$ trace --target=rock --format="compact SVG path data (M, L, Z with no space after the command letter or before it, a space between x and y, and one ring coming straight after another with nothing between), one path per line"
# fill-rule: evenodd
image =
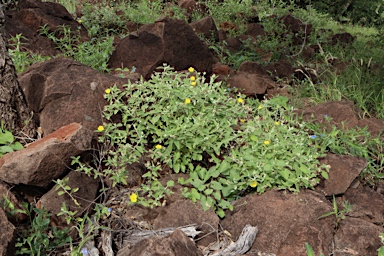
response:
M15 255L15 239L14 234L15 228L12 223L9 222L5 213L2 208L1 206L0 208L0 225L1 229L0 236L0 255L2 256L6 256Z
M191 27L195 32L197 34L203 35L205 38L217 42L219 41L219 34L213 18L210 16L203 18L190 24Z
M304 24L301 20L296 18L289 14L279 18L282 23L283 25L284 23L285 28L294 34L297 33L302 32L306 36L310 35L312 31L312 25L310 24Z
M243 45L243 44L239 39L234 37L231 37L224 40L224 42L225 48L232 54L233 54L240 51L242 49Z
M193 0L179 0L177 1L179 6L184 9L187 10L187 14L191 14L192 12L197 11L202 13L206 13L208 10L207 6L204 4L197 2L199 1Z
M365 118L359 120L357 125L362 128L367 127L368 131L370 132L372 137L375 137L379 135L380 134L384 134L384 121L380 119L372 118Z
M339 223L339 227L334 237L335 247L333 256L368 255L377 255L377 250L382 244L379 238L379 234L384 232L384 228L380 226L377 226L371 223L361 219L347 217Z
M237 240L243 228L247 224L258 227L259 231L257 235L254 243L250 251L260 251L280 255L289 256L306 255L306 251L304 246L306 242L312 246L316 255L323 253L327 255L331 253L332 245L333 219L328 218L318 219L322 214L332 211L332 208L326 198L319 193L305 190L297 194L293 194L282 191L270 190L261 195L252 194L240 199L235 202L233 212L227 211L225 219L221 223L223 229L228 231L231 235L231 240Z
M117 254L117 256L131 255L140 256L158 256L162 255L171 256L202 256L202 254L191 239L187 236L180 230L176 230L171 234L165 237L156 236L149 238L143 240L134 245L132 249L126 248L121 249Z
M10 201L11 205L12 203L15 209L22 209L22 206L23 207L21 203L17 198L14 193L11 192L11 188L5 183L0 180L0 195L2 195L2 199L1 197L0 202L2 205L4 200L4 207L1 208L7 213L9 221L11 221L11 223L15 225L22 222L22 221L28 216L22 213L11 213L11 209L7 207L7 203L5 200L5 198Z
M252 36L254 38L259 38L265 36L265 32L263 26L259 24L255 23L250 23L249 22L248 27L246 31L246 34Z
M327 156L320 160L320 163L328 165L331 167L329 173L329 179L321 181L319 185L316 186L316 190L321 192L328 196L342 194L346 191L354 180L358 177L360 173L367 165L367 161L363 158L352 156L337 155L333 154L328 154Z
M284 60L279 60L279 61L272 63L268 65L264 68L265 71L276 79L286 79L289 81L291 81L293 76L293 68L291 64L288 61Z
M11 184L22 184L46 187L50 185L53 180L63 176L65 173L71 161L71 157L77 155L90 148L92 137L94 132L87 129L77 123L73 123L59 129L55 132L30 144L21 150L9 153L0 158L0 179Z
M137 72L144 76L147 80L151 75L159 66L166 62L177 70L185 70L192 66L199 72L205 72L211 75L214 62L213 57L209 49L197 36L189 25L183 21L169 18L164 18L152 24L142 26L136 33L132 33L127 37L121 40L112 55L109 61L109 67L114 68L126 67L130 69L133 65L137 68Z
M227 82L231 87L235 87L242 93L249 97L254 97L258 95L262 95L265 94L268 88L273 88L275 87L275 83L269 78L264 77L257 74L248 73L244 72L238 72L237 74L230 76Z
M21 38L20 42L23 44L23 48L43 56L54 56L60 53L60 52L56 47L55 43L49 39L40 35L33 30L25 24L19 15L18 11L12 10L8 10L5 14L5 28L8 39L11 37L16 37L16 35L21 34L25 38ZM13 49L13 45L10 45L10 48Z
M22 47L34 52L46 56L54 56L61 52L56 49L55 44L49 39L38 34L38 32L42 26L47 25L49 32L54 32L59 36L59 31L63 25L70 29L74 37L80 35L81 41L88 40L88 34L84 26L77 22L65 8L65 7L57 3L49 2L42 2L39 0L24 0L18 2L18 10L8 10L6 13L6 21L5 26L7 33L11 36L16 36L17 34L21 34L28 39Z
M365 220L374 224L377 225L384 223L384 196L380 194L368 187L363 187L359 186L358 188L349 188L343 196L343 200L348 201L348 203L352 205L352 211L348 213L348 216Z
M78 216L82 215L87 209L91 209L98 192L99 182L92 177L90 177L83 173L75 171L71 171L67 176L62 179L68 178L68 182L66 183L71 189L78 188L78 191L71 195L78 201L79 205L75 204L68 194L58 195L58 192L63 190L62 189L56 190L56 185L48 192L42 196L38 202L39 206L44 208L55 215L61 212L61 207L64 201L65 205L69 211L76 211Z
M126 79L120 78L107 74L102 74L93 69L71 59L59 58L32 65L28 70L20 75L19 80L20 85L25 94L28 106L34 113L37 122L43 130L44 134L48 134L63 126L67 125L73 122L77 122L83 125L86 129L95 130L103 123L102 115L103 107L108 103L104 98L105 90L115 84L120 85L126 83Z
M303 114L303 121L312 121L318 123L322 125L329 131L332 129L331 125L334 125L340 129L349 129L355 127L358 123L358 119L356 114L355 114L353 102L347 101L335 101L329 102L322 103L312 107L308 107L304 109ZM329 117L331 120L329 123L326 119Z
M329 42L333 45L339 44L345 46L350 45L355 41L355 37L353 37L350 33L346 32L342 33L341 33L333 35L330 39L329 37Z
M249 61L245 61L241 63L238 70L244 72L248 73L257 74L262 77L266 77L265 78L269 77L268 73L264 70L262 65L256 62Z
M203 211L199 203L194 204L191 200L183 199L182 200L178 200L172 203L166 207L156 209L157 217L153 220L152 224L154 229L166 228L171 227L178 227L187 225L192 224L196 224L200 226L200 229L203 233L196 238L206 236L197 242L200 245L206 246L217 239L217 234L216 234L219 223L219 218L213 210Z

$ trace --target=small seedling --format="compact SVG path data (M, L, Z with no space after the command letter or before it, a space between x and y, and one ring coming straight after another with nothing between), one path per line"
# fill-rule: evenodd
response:
M333 196L333 211L326 213L320 216L318 219L322 219L332 215L335 215L336 219L335 226L335 228L337 228L341 220L345 219L345 214L351 212L352 210L352 205L347 202L349 201L345 201L343 204L343 210L339 210L334 194Z

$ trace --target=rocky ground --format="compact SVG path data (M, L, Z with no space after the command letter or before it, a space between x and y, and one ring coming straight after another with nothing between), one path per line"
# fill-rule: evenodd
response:
M329 178L317 186L315 190L304 190L296 194L283 191L271 190L261 195L251 194L234 202L234 210L226 212L225 218L221 219L211 210L203 211L199 204L195 204L181 196L177 186L173 188L174 194L167 198L164 207L150 209L135 205L127 207L126 203L132 187L122 187L102 195L112 211L110 216L101 223L111 228L95 238L94 245L102 254L109 255L101 245L110 237L115 255L212 255L231 241L236 241L247 224L258 228L258 232L250 250L243 255L306 255L305 243L311 244L317 256L321 253L337 256L356 255L377 255L377 249L382 245L378 235L384 232L384 183L371 187L359 182L359 175L366 165L366 160L357 157L329 154L320 161L331 166ZM25 94L29 107L35 114L42 138L31 143L22 150L5 155L0 160L0 190L18 207L23 200L36 203L39 208L44 207L54 214L59 213L62 202L66 201L69 208L84 213L90 209L94 201L100 199L100 182L84 174L72 171L70 167L71 157L81 155L90 157L96 136L94 132L103 121L101 111L107 103L103 98L104 90L115 84L122 85L127 81L114 74L103 74L70 59L55 58L35 65L19 75L19 82ZM293 60L284 58L270 65L262 66L255 62L243 62L237 71L219 62L212 52L196 34L213 35L217 41L226 41L229 50L235 52L241 49L244 40L255 40L264 34L263 28L256 22L250 22L246 34L232 38L226 32L227 23L218 25L208 16L191 24L171 18L164 18L152 24L126 24L135 30L130 36L116 41L116 48L110 59L109 68L129 67L136 66L136 72L129 74L128 80L135 81L141 76L148 78L163 63L167 63L179 70L185 70L191 66L202 72L218 75L218 79L225 80L248 96L261 98L278 94L289 95L287 88L293 75L297 77L304 73L317 79L308 69L292 66ZM87 31L61 5L28 0L20 2L19 10L6 12L6 31L11 36L22 33L29 41L23 46L30 51L50 56L59 54L52 41L36 33L40 26L46 24L53 30L63 24L70 26L87 41ZM333 119L331 123L343 129L367 126L373 137L384 131L384 121L373 118L361 118L353 102L339 101L304 107L300 111L306 120L322 123L326 114ZM7 218L4 210L0 209L0 221L2 229L0 236L0 254L12 255L14 251L15 228L27 218L21 214ZM300 34L296 41L299 45L311 32L311 25L289 15L277 18L287 27L287 33ZM82 208L77 207L70 198L56 195L52 180L69 176L69 186L80 188L76 195ZM334 211L332 198L335 194L340 210L346 200L352 205L352 211L338 217L334 215L319 219L321 215ZM349 33L330 35L329 43L350 44L354 39ZM163 229L183 227L194 224L200 233L192 234L193 240L189 239L183 232ZM305 46L300 57L310 60L319 49L315 46ZM159 236L132 238L134 230L153 230ZM140 175L132 175L128 184L138 185ZM162 177L164 182L171 179L177 181L180 174ZM64 225L58 216L52 219L52 225ZM342 70L347 63L335 63L334 68ZM142 171L138 165L132 167L132 173ZM194 1L182 1L187 8ZM270 53L264 52L266 60L270 57Z

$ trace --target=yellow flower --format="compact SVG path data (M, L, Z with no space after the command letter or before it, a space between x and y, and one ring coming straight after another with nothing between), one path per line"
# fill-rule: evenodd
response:
M247 120L244 119L240 119L240 122L243 123Z
M191 81L195 81L196 79L196 77L195 76L191 76L190 79Z
M262 109L262 105L259 105L258 108L260 111Z
M243 103L243 99L241 98L239 98L237 99L238 103Z
M191 73L195 71L193 67L191 67L187 70Z
M111 88L110 90L109 88L105 90L106 95L107 94L110 94L111 92Z
M162 147L163 146L159 144L154 147L157 149L161 149Z
M191 103L191 99L187 98L185 100L185 104L190 104Z
M131 197L129 197L131 202L136 203L138 198L138 195L135 193L134 193L129 196Z
M253 188L255 188L258 184L259 183L255 180L251 181L249 185Z
M78 23L82 23L82 20L80 19L79 18Z
M275 125L279 125L281 124L277 121L276 120Z
M271 141L270 140L266 140L265 142L264 140L264 145L266 145L266 146L270 144Z
M196 86L196 82L192 81L194 82L191 82L191 84L192 86Z
M99 125L97 129L100 133L101 132L105 130L104 126L100 125L100 127Z

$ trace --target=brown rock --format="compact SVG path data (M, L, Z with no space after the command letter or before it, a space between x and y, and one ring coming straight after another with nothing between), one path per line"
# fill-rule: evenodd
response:
M329 179L322 181L316 188L316 190L321 192L328 196L342 194L348 189L351 184L359 175L362 170L367 166L367 162L365 159L353 156L336 155L332 154L328 154L325 158L321 159L320 162L322 164L330 165Z
M188 14L190 14L195 11L206 13L208 9L206 5L198 2L199 1L191 0L178 0L178 4L181 8L186 9Z
M246 33L246 34L251 36L256 39L265 35L265 32L263 26L259 24L255 23L249 23L248 26Z
M257 95L261 95L265 94L267 89L269 88L273 88L276 84L269 78L267 78L261 75L249 73L242 72L238 72L238 73L230 77L227 82L230 86L238 88L239 91L247 96L251 96L254 97Z
M218 42L219 40L219 34L213 18L210 16L203 18L190 24L191 28L195 31L195 33L199 35L200 34L204 36L207 39L214 40L212 41Z
M268 253L273 253L277 255L291 256L306 255L306 251L304 245L307 242L312 246L316 256L323 252L326 256L331 252L332 244L333 219L327 218L318 220L318 217L325 213L332 211L332 207L324 196L314 191L303 191L297 194L292 194L281 191L272 190L261 195L255 194L249 195L235 202L233 212L228 211L225 218L222 222L223 229L229 231L233 240L237 240L242 230L247 224L258 227L259 231L255 241L250 251L256 250Z
M77 212L77 216L82 215L87 209L91 209L91 206L97 194L99 185L98 181L93 178L88 176L84 173L79 172L75 171L72 171L63 179L68 178L68 182L66 184L72 189L78 188L78 191L71 195L78 201L79 205L75 204L68 194L58 195L58 192L63 190L62 189L56 190L56 186L48 192L42 196L38 203L47 210L55 215L61 212L61 208L64 201L68 210Z
M44 134L48 134L63 126L67 125L73 122L81 123L86 129L95 130L103 123L102 116L102 111L107 102L104 98L105 90L115 84L120 85L126 83L126 79L115 77L108 74L102 74L71 59L60 58L56 58L51 60L33 65L25 72L20 75L19 82L21 87L24 91L29 108L35 113L35 117L42 128Z
M377 250L382 244L379 238L379 234L384 232L384 228L381 226L377 226L371 223L361 219L347 217L347 218L341 221L338 229L334 237L335 247L333 255L338 256L363 255L377 255Z
M15 184L22 184L46 187L52 183L52 180L59 178L66 172L71 161L71 157L75 156L88 149L90 146L92 138L94 132L86 129L77 123L72 123L43 138L32 143L27 147L19 151L9 153L0 158L0 179L8 183Z
M243 45L243 44L239 39L232 37L224 40L225 46L225 48L229 50L229 52L233 54L241 50Z
M345 33L341 33L333 35L329 40L332 45L340 44L345 46L348 45L352 44L355 40L355 36L354 38L350 33L344 32Z
M301 20L296 18L291 15L286 15L281 17L280 18L281 22L283 23L286 29L294 33L303 32L307 37L312 31L312 25L310 24L304 24Z
M202 254L191 239L190 239L180 230L176 230L171 234L165 237L160 237L156 236L149 238L143 240L134 245L132 249L126 248L121 249L117 254L117 256L131 255L140 256L158 256L162 255L171 256L201 256Z
M288 79L289 82L292 79L293 75L293 68L291 64L288 61L284 60L279 60L279 61L272 63L268 65L264 68L264 70L276 79Z
M192 224L196 224L200 226L199 230L203 233L196 238L206 235L206 236L197 242L200 245L206 246L212 242L216 241L217 237L216 233L219 223L219 218L213 210L203 211L199 203L196 204L189 200L184 199L182 200L178 200L170 204L169 206L157 209L158 215L153 222L153 228L155 229L173 227L177 228L178 227L187 225Z
M0 236L0 255L2 256L6 256L15 255L15 241L14 234L15 228L12 223L9 222L3 209L0 206L0 225L1 229Z
M384 195L380 194L368 187L363 187L361 186L357 188L349 188L343 196L343 200L348 201L348 203L352 205L352 211L348 213L348 216L363 219L376 225L379 225L384 222Z
M14 194L10 191L10 187L5 183L1 181L0 182L0 195L2 195L2 199L1 197L0 202L1 204L3 200L4 202L4 207L2 208L8 215L8 219L15 225L23 221L23 220L28 216L22 213L11 213L9 208L7 206L7 202L6 204L5 198L10 201L13 205L15 209L22 209L22 207L23 207L21 203Z
M332 130L331 126L334 125L341 129L349 129L355 127L358 123L358 119L356 114L355 114L353 102L347 101L333 101L319 104L315 106L305 108L303 112L303 121L312 121L320 124L324 126L328 130ZM331 120L329 123L326 119L329 117Z
M367 127L368 131L370 132L372 137L375 137L379 135L380 134L384 134L384 121L380 119L372 118L365 118L360 120L359 120L357 125L362 128Z
M169 18L164 18L152 24L144 25L135 33L121 40L110 58L109 65L112 68L130 67L135 66L138 72L147 79L151 76L152 72L158 67L166 63L178 70L186 70L191 66L200 72L212 73L212 68L214 61L213 57L209 49L196 35L188 24L183 21Z

